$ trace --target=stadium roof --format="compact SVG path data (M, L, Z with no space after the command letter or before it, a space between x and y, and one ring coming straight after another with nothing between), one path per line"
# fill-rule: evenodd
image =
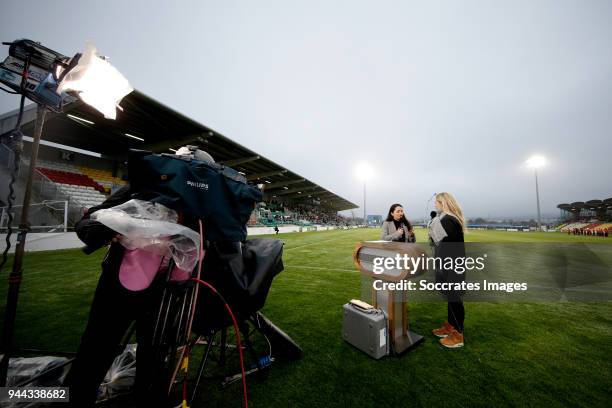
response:
M357 208L355 204L322 187L302 176L262 156L188 117L168 107L138 91L134 91L122 100L123 112L118 112L117 120L107 120L91 107L79 101L66 106L63 113L48 113L43 132L43 140L99 153L104 157L126 160L128 148L137 148L161 153L188 144L197 145L211 154L217 161L244 173L249 182L266 184L264 198L269 200L274 198L291 201L298 204L318 198L322 206L337 211ZM36 116L36 105L28 105L24 114L22 132L27 135L32 135ZM17 110L0 116L0 135L10 131L16 122Z
M608 198L603 200L597 199L590 200L585 202L578 202L558 204L557 207L562 210L574 213L578 213L581 209L593 210L597 212L604 212L612 208L612 198Z

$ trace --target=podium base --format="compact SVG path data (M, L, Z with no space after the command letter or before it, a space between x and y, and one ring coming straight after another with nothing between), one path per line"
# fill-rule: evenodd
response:
M394 354L398 355L408 351L415 347L424 341L424 337L418 334L411 331L408 331L407 335L403 335L396 338L393 345Z

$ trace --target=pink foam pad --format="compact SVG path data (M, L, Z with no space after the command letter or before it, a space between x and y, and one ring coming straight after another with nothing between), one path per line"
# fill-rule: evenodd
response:
M139 291L148 288L158 272L163 257L140 249L128 250L126 248L119 273L119 279L122 285L127 289L133 291Z

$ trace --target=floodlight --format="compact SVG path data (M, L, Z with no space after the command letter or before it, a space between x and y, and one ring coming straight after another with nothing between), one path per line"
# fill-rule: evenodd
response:
M527 160L527 165L532 168L539 168L543 167L546 163L546 158L540 155L534 155Z
M364 181L368 179L372 176L373 172L372 168L371 167L368 163L364 162L362 162L356 167L355 172L357 176L359 179Z

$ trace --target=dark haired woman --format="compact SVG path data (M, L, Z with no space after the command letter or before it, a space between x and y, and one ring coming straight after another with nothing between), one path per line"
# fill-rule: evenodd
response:
M382 229L381 239L386 241L403 242L415 242L416 240L412 225L405 216L403 208L400 204L393 204L390 208L386 220L383 222Z

